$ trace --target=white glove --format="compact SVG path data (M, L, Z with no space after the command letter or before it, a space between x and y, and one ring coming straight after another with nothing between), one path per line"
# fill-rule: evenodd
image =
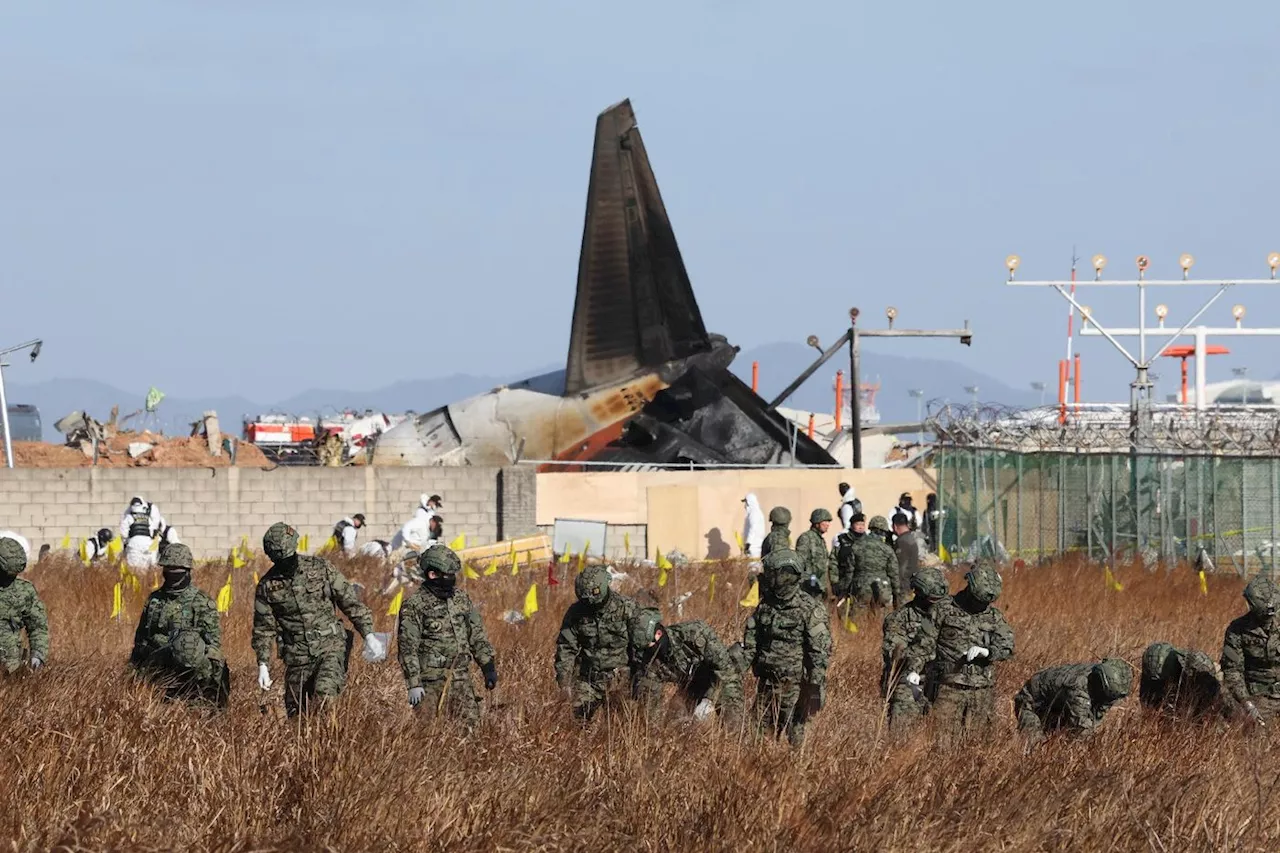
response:
M383 639L376 633L371 633L364 636L364 648L362 656L367 662L374 663L380 662L386 658L387 649Z
M905 678L905 681L910 685L915 686L919 686L921 682L921 677L919 673L913 672L909 672Z
M273 684L272 679L270 678L268 665L264 663L260 663L258 669L258 683L261 690L269 690Z
M970 647L966 652L966 657L967 661L971 662L979 656L985 657L989 657L989 651L987 648L974 645Z
M714 705L710 700L704 698L698 704L693 713L694 720L702 721L711 717L714 712Z
M408 701L411 706L415 707L421 703L425 697L425 689L421 687L410 688L408 692Z
M37 657L32 657L30 660L29 665L32 670L37 670L41 668L43 664L42 658Z

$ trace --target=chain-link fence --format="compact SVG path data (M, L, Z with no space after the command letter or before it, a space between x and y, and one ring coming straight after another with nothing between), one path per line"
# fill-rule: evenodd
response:
M1127 445L1135 434L1125 411L1061 412L1055 409L1013 413L947 410L931 418L937 444L938 500L943 513L938 539L949 552L966 556L984 553L1028 561L1075 552L1093 559L1195 560L1203 550L1221 570L1274 570L1280 548L1280 413L1258 411L1189 414L1185 409L1159 410L1143 439L1151 452L1135 453Z

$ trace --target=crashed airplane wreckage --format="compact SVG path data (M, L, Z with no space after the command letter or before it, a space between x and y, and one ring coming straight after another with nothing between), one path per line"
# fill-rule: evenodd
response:
M566 369L505 386L410 419L380 435L373 456L374 466L456 465L504 465L523 460L539 461L549 470L572 469L574 462L614 463L620 466L671 465L836 465L829 453L775 411L728 369L738 350L722 336L707 333L629 101L620 102L598 116Z

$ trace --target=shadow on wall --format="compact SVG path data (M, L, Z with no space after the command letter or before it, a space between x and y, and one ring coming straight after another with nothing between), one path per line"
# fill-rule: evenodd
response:
M706 558L710 560L716 560L729 559L731 556L731 550L729 545L723 538L719 528L715 527L710 529L705 538L707 541L707 553Z

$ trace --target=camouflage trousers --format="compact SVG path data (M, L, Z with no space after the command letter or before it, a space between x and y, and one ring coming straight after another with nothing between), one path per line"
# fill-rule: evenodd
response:
M140 669L140 675L149 683L162 689L166 701L206 702L225 707L229 701L230 681L229 669L224 661L206 659L201 666L194 668L175 664L163 650Z
M972 735L976 730L988 728L993 724L995 716L995 687L975 688L944 684L940 684L932 704L930 713L942 733L952 736Z
M417 712L461 720L467 728L472 728L479 724L481 717L481 700L475 690L469 666L457 667L440 679L423 679L421 685L425 691L425 698L417 707Z
M892 690L886 699L888 718L891 731L901 731L920 721L929 709L929 703L922 695L918 698L909 685L904 682L900 682Z
M606 702L610 695L624 692L633 693L629 669L622 668L609 673L599 674L589 678L579 676L574 678L571 687L573 713L575 718L584 723L589 722Z
M1280 697L1258 694L1249 697L1258 710L1262 721L1270 728L1280 719Z
M0 647L0 671L6 675L13 675L27 663L27 656L22 648L12 649L5 647Z
M882 607L888 607L892 605L893 601L892 587L888 578L874 575L862 575L854 577L850 585L850 596L859 606L864 607L874 605Z
M766 679L762 678L758 680L754 712L757 719L757 732L760 737L767 733L777 738L785 732L792 746L800 746L804 739L807 723L811 715L803 702L805 691L799 681Z
M339 644L305 662L286 666L284 688L285 709L288 716L293 717L308 710L315 700L323 703L339 696L345 687L347 671L348 650Z

